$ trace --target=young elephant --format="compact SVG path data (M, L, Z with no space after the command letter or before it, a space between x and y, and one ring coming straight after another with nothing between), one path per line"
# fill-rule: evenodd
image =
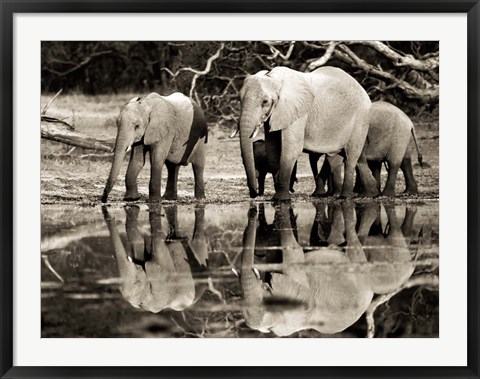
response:
M149 192L150 202L160 202L162 168L165 162L168 170L168 179L164 199L175 200L177 196L177 178L180 165L185 165L192 163L195 179L195 198L205 198L203 177L208 129L204 115L200 107L191 99L180 93L176 93L165 97L154 92L142 98L134 98L122 108L117 120L118 129L115 146L115 152L109 176L102 197L102 202L107 202L109 194L115 183L126 153L131 150L130 160L126 175L126 191L125 200L130 201L139 200L139 195L137 185L137 177L144 165L146 153L150 151L151 173Z
M410 136L412 136L417 150L418 161L422 167L423 159L418 146L413 123L405 113L395 106L387 102L379 101L372 104L370 116L369 130L365 146L365 153L367 161L377 183L377 187L380 192L380 176L382 163L386 162L388 166L388 174L387 181L382 193L383 196L395 196L395 187L398 170L401 169L404 174L406 185L405 193L413 194L418 193L417 184L413 175L410 153L407 149L410 141Z
M378 190L380 193L380 177L382 163L386 163L388 172L387 181L382 193L383 196L395 196L395 187L398 170L403 170L406 186L404 193L415 194L419 192L413 173L410 153L408 147L412 135L418 155L418 161L423 168L423 159L417 141L413 124L409 117L397 107L387 102L380 101L372 104L368 133L364 148L365 157L376 181ZM320 172L315 171L319 156L310 155L310 161L316 184L316 189L314 194L318 192L322 196L340 192L339 183L341 183L341 171L337 162L343 158L338 155L326 160ZM357 179L354 192L361 192L362 188L357 172ZM324 185L327 181L331 184L327 192L324 191ZM331 166L334 161L333 173Z
M278 171L278 167L272 167L271 163L269 164L264 140L258 140L253 143L254 162L255 166L256 174L258 182L258 195L263 197L264 191L264 186L265 180L267 173L271 173L274 177ZM297 164L295 163L291 176L289 189L293 194L294 190L294 184L298 181L296 177Z

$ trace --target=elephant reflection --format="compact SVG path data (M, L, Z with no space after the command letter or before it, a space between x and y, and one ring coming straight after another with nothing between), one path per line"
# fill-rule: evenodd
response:
M126 232L127 242L123 243L114 221L106 207L102 208L105 221L109 230L122 283L120 289L123 296L132 306L156 313L166 308L170 308L177 311L184 310L199 300L207 286L194 279L205 274L207 263L208 253L205 233L204 210L203 206L198 206L195 210L195 225L193 235L191 239L179 232L176 206L165 208L167 219L166 223L160 206L149 210L149 218L151 234L143 237L139 227L138 217L140 209L135 206L125 207L126 217Z
M281 269L261 276L255 267L257 250L263 251L267 249L261 241L267 240L268 236L258 236L259 231L265 232L265 228L260 228L261 222L254 207L250 209L244 239L241 282L245 301L244 314L248 326L263 332L272 332L282 337L304 329L314 329L322 333L330 334L342 331L357 321L369 306L374 294L388 293L402 285L413 273L415 265L411 257L408 242L404 235L411 235L415 210L408 209L402 226L398 221L394 205L385 207L388 220L386 230L382 230L379 204L368 205L355 209L352 203L330 204L316 204L316 215L310 235L311 250L304 250L297 241L292 222L294 218L291 206L284 204L276 207L273 227L270 231L278 236L270 242L277 242L269 249L279 248L281 257L275 262L282 262Z
M271 331L280 336L287 336L302 329L314 329L320 332L332 334L343 330L352 324L361 316L372 300L373 292L369 287L368 276L364 273L343 268L366 260L355 230L354 210L352 206L347 204L342 205L344 214L347 248L343 250L333 245L304 253L303 248L298 243L292 227L292 205L280 204L275 211L274 223L282 256L282 269L276 272L272 272L264 283L254 266L254 255L258 221L256 207L251 208L248 215L248 222L244 235L244 247L242 255L242 266L241 283L245 302L244 315L248 326L266 333ZM318 269L319 265L337 265L342 265L342 270Z
M358 238L362 245L364 253L369 263L369 282L372 289L376 294L385 294L397 289L409 279L415 268L415 263L410 250L410 240L413 235L413 228L416 208L407 207L402 225L398 220L395 205L389 204L384 206L387 219L386 227L382 227L381 216L381 203L358 205L355 212L358 216L357 229ZM341 245L344 229L342 221L343 213L338 204L328 205L324 203L317 203L315 220L312 227L310 242L311 246L325 246L332 244Z

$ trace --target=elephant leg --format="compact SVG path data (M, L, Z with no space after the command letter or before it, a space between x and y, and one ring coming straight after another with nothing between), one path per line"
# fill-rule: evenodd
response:
M314 197L321 197L326 195L325 187L325 183L328 178L330 174L330 168L329 164L325 160L319 174L318 169L318 162L322 154L315 153L311 153L309 156L309 160L311 169L315 182L315 189L311 196Z
M206 156L206 147L204 141L199 141L200 145L197 149L194 157L192 160L192 166L194 177L195 186L194 189L194 195L196 199L204 199L205 197L204 171Z
M303 149L303 139L297 138L297 132L288 128L281 131L282 148L281 149L280 163L278 175L275 184L275 188L276 192L272 200L281 201L287 201L291 199L289 188L290 179L295 165Z
M361 194L363 190L363 188L361 182L360 176L360 172L357 166L356 169L355 183L353 191L356 193Z
M126 193L124 199L126 201L137 201L140 197L138 191L137 178L145 163L146 149L143 144L139 144L133 147L132 145L131 155L125 178L126 188Z
M382 196L387 196L394 197L395 195L395 188L398 171L400 168L400 164L396 162L394 162L388 161L389 169L386 185L385 186L382 193Z
M343 158L339 155L331 157L326 157L329 162L331 170L331 174L330 176L332 184L332 188L328 191L330 195L334 196L338 196L341 194L343 185L342 170L343 162Z
M164 161L168 171L167 185L165 192L162 199L167 200L177 200L177 188L178 174L180 166L168 161Z
M161 202L161 191L162 169L165 162L168 151L171 144L171 139L170 141L166 141L162 144L158 144L154 146L151 150L150 156L151 164L151 175L149 189L149 201L152 203Z
M377 189L379 193L380 192L381 184L381 172L382 162L380 161L367 161L369 167L372 173L377 185Z
M294 188L295 182L297 182L298 181L296 176L297 170L297 165L298 161L296 161L294 166L293 169L290 180L290 184L289 188L290 192L294 193L295 192Z
M404 175L406 186L404 193L413 194L418 194L418 189L416 181L414 177L413 172L411 158L409 154L406 154L403 159L401 163L400 167Z
M263 171L259 171L258 174L258 194L259 196L263 196L264 194L264 188L267 172Z
M281 159L280 167L275 185L276 192L272 200L281 201L287 201L291 199L291 196L289 190L290 179L292 174L295 163L298 159L298 155L284 157L283 155Z
M195 182L194 195L196 199L204 199L205 197L204 176L204 166L202 165L196 164L192 164L193 168L194 178Z
M368 197L373 197L378 195L378 189L377 191L375 180L367 164L365 152L365 145L366 133L363 139L361 135L357 135L356 138L352 138L347 145L345 149L345 168L344 179L341 197L346 198L350 198L354 196L353 188L354 186L354 174L357 166L363 189L362 195ZM358 129L364 129L368 132L368 117L358 125ZM367 123L363 125L362 123Z

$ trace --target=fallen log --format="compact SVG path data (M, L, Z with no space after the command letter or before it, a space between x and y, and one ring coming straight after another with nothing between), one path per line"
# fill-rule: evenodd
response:
M108 152L113 152L115 141L113 138L104 139L100 139L85 135L85 134L67 129L63 122L42 120L41 123L41 138L43 138L67 144L73 146L77 146L82 148Z

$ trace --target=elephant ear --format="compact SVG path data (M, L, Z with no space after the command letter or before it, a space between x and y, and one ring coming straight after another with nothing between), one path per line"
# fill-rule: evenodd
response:
M147 127L144 136L144 145L151 145L161 140L167 136L170 132L170 128L172 128L175 110L162 101L163 104L159 103L156 103L152 106Z
M283 67L279 67L272 70L268 75L271 79L279 84L278 97L278 101L269 119L270 131L276 131L281 130L289 126L299 119L307 114L308 110L313 102L314 96L309 85L301 73Z

